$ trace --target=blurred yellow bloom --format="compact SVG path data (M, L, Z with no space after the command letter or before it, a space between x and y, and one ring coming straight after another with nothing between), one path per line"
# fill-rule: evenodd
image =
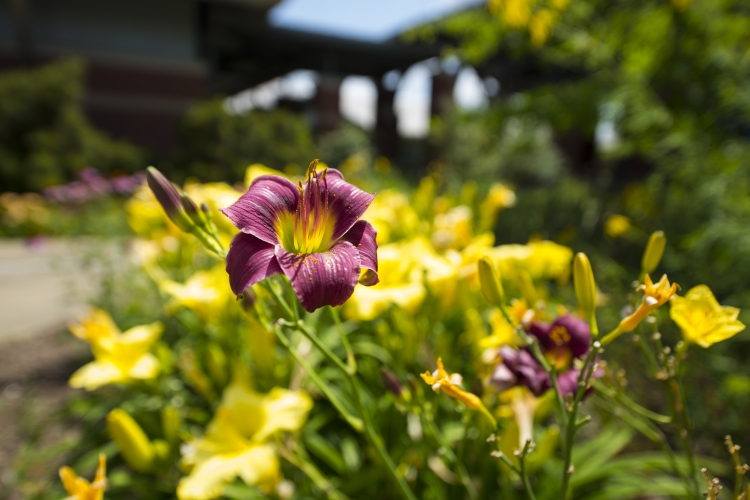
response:
M533 279L554 279L563 282L569 278L573 253L572 249L550 241L534 241L525 245L513 244L494 247L488 254L495 262L501 275L510 277L516 276L518 268L527 270Z
M245 174L244 181L244 185L246 189L250 186L255 179L263 175L274 175L282 177L288 177L282 172L268 167L264 165L259 163L255 163L247 167Z
M184 233L165 215L164 211L148 186L145 184L135 192L124 206L128 215L128 221L130 226L137 235L147 238L152 239L163 236L167 234L176 238L187 238L186 232Z
M513 190L503 184L495 183L490 188L487 197L482 201L479 211L479 229L482 231L493 230L499 212L505 208L512 207L516 202L516 196Z
M370 205L362 218L370 222L376 230L378 243L382 245L400 240L405 237L412 237L419 231L420 221L416 212L409 202L409 198L405 194L393 189L386 189L379 192Z
M163 327L160 322L133 327L122 334L109 314L101 310L93 309L88 317L76 324L70 326L70 330L75 336L91 345L95 360L78 369L71 377L69 383L71 387L92 390L110 383L126 383L134 381L155 378L159 372L159 365L156 357L149 353L152 346L160 337Z
M521 28L527 26L531 15L531 6L534 0L489 0L489 7L491 12L505 21L511 28Z
M738 308L720 305L707 285L699 285L689 290L684 297L675 296L671 299L670 308L670 316L680 328L685 342L694 343L706 348L716 343L730 338L739 332L745 329L745 325L737 319L740 311Z
M439 214L435 216L433 225L434 229L431 239L433 246L440 251L450 248L459 249L466 247L471 241L473 237L473 215L471 210L468 206L462 205L454 208L443 214Z
M645 283L637 288L645 292L641 303L635 312L622 320L618 328L620 333L629 332L636 328L641 321L652 312L659 307L664 304L674 296L678 287L677 283L670 284L666 274L654 285L649 275L645 275Z
M618 214L612 214L606 221L604 227L604 231L607 236L613 239L616 239L624 236L631 230L632 226L631 220L626 216Z
M275 388L265 395L254 392L244 383L235 381L225 389L221 402L203 437L194 439L183 449L183 462L193 470L178 484L177 497L181 500L198 500L218 498L222 493L226 484L239 477L247 484L256 486L268 492L278 484L281 472L275 450L269 440L278 431L297 431L302 427L313 404L309 396L304 392Z
M66 466L59 468L59 474L64 487L69 495L65 500L102 500L104 491L106 487L106 458L104 454L99 454L98 465L93 482L89 483L86 479L79 477L72 468Z
M492 331L490 335L480 340L480 347L485 348L496 348L504 345L519 346L523 345L523 342L516 332L514 325L509 324L500 310L496 308L490 311L489 321ZM516 326L520 325L527 310L528 311L525 300L514 300L508 312Z
M420 375L423 380L432 387L433 391L439 394L442 392L449 396L462 402L470 409L481 411L495 426L496 423L494 418L482 403L480 398L474 394L466 391L461 387L463 382L462 376L458 373L450 374L445 370L441 357L437 358L437 368L433 373L427 372Z
M191 309L202 319L207 320L224 315L227 306L235 302L235 298L227 284L228 280L223 263L209 270L203 270L195 272L184 284L168 280L159 281L160 289L174 298L167 304L167 310L173 312L182 306Z
M11 192L0 193L0 220L9 226L14 227L24 223L28 221L37 224L44 224L50 219L50 211L46 201L42 195L35 193L29 193L19 194Z
M345 304L344 310L348 317L359 320L372 320L392 305L398 306L413 314L422 303L426 295L426 284L440 297L443 304L449 304L455 299L456 280L457 272L455 266L446 258L437 254L426 238L419 237L412 240L381 246L378 251L380 283L370 287L356 287L352 296Z
M541 9L534 13L529 22L529 31L531 38L532 44L537 47L540 47L548 40L552 33L555 20L554 14L549 9Z

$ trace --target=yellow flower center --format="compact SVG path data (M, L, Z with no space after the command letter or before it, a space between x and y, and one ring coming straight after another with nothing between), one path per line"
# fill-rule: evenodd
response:
M298 204L294 214L284 214L279 218L276 228L277 235L282 246L289 252L296 254L320 253L329 249L334 243L332 238L335 220L329 209L329 196L336 196L329 194L326 177L326 169L320 174L317 173L317 160L311 163L308 169L306 187L300 182L298 187L300 192Z

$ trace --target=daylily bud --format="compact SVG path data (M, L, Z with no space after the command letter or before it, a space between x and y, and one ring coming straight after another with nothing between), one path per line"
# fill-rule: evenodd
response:
M147 472L151 470L156 456L156 452L153 445L142 429L130 415L123 410L118 408L111 411L107 417L107 428L110 435L117 445L125 461L135 470L139 472Z
M215 385L222 388L226 383L228 379L228 369L227 358L224 352L219 345L213 343L208 346L206 360L206 367Z
M596 306L596 286L594 277L590 262L587 256L583 253L579 252L575 257L574 262L574 285L579 305L583 311L594 335L598 333L595 316Z
M404 390L403 385L396 375L390 370L386 368L381 368L381 377L384 385L387 390L399 398L401 396Z
M647 245L642 258L642 272L645 274L651 274L656 268L660 262L666 245L666 238L663 231L656 231L650 235Z
M180 432L182 424L182 419L177 409L171 406L164 408L161 412L162 431L166 441L173 445L180 442Z
M485 299L492 305L499 306L504 304L504 292L495 266L489 257L483 257L478 262L478 271L482 293Z
M194 224L186 213L182 203L181 197L178 191L175 187L163 174L153 167L148 167L146 176L148 185L169 218L182 230L186 232L190 232L194 229Z

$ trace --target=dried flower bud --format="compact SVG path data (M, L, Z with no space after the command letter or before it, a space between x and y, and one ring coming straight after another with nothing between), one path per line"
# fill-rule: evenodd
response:
M662 258L666 243L666 239L663 231L656 231L650 236L642 258L642 272L645 274L651 274L656 269Z
M151 470L156 456L155 449L143 430L131 416L123 410L118 408L113 410L108 414L106 424L110 435L119 448L120 452L127 463L135 470L139 472L147 472Z
M194 228L194 224L185 211L180 194L173 184L160 172L153 167L148 167L146 176L149 187L171 221L181 229L186 232L191 232Z
M504 304L504 292L499 277L499 275L493 262L487 257L482 257L478 263L478 271L482 293L484 297L491 305L500 306Z
M583 253L579 252L575 257L574 262L574 285L579 305L583 311L590 326L593 335L597 335L598 331L595 314L596 310L596 286L594 277L590 262L587 256Z
M396 375L390 370L385 367L381 369L381 377L384 385L388 391L400 398L404 390L403 385Z

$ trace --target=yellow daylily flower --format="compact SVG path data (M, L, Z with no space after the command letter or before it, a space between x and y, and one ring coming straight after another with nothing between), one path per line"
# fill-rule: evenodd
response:
M433 391L439 394L442 392L449 396L462 402L470 409L481 411L496 426L496 421L483 404L480 398L474 394L466 391L462 387L463 379L461 375L457 373L450 374L445 370L441 356L437 360L437 368L433 373L427 372L420 375L423 380L432 387Z
M514 327L520 325L528 309L525 300L521 299L514 299L508 311L515 325L509 324L500 310L496 308L492 309L488 319L493 331L490 335L480 340L480 347L484 349L489 348L496 348L505 345L517 346L519 347L523 344L523 340L518 336Z
M624 236L629 233L632 227L631 220L626 216L618 214L614 214L608 217L604 225L604 232L609 238L616 239Z
M195 273L184 283L180 283L169 280L162 280L159 284L160 289L173 297L167 306L167 310L173 312L181 307L185 307L194 311L197 315L205 320L223 315L226 307L234 302L235 298L227 284L227 276L223 264L208 270L202 270Z
M204 437L194 439L183 449L183 462L193 470L179 482L177 493L179 500L201 500L217 498L221 495L226 484L239 477L247 484L255 485L266 491L271 491L281 479L279 465L275 450L268 442L272 435L280 431L297 431L302 427L313 404L311 398L304 392L275 388L265 395L254 392L245 384L236 380L225 389L221 403L208 427Z
M104 491L106 487L106 458L104 454L99 455L98 465L94 479L91 483L85 479L78 476L72 468L66 466L59 468L59 475L65 489L69 495L65 500L102 500Z
M675 296L671 299L670 308L670 316L680 328L685 342L695 343L705 348L731 337L745 329L745 325L737 319L740 311L738 308L720 305L707 285L698 285L689 290L684 297Z
M392 189L386 189L379 192L362 217L373 225L377 232L377 238L380 245L394 242L406 237L410 237L419 231L421 222L417 213L411 205L407 196L398 190Z
M645 292L642 301L638 308L630 315L622 320L618 328L622 333L629 332L636 328L641 321L652 312L659 307L664 304L674 296L678 288L678 283L670 284L666 274L655 285L648 274L644 279L645 283L639 286L637 290Z
M421 305L426 295L426 284L442 299L444 304L450 304L455 296L457 268L447 259L436 253L426 238L419 237L412 240L381 246L378 252L380 282L372 287L356 287L352 296L345 304L344 311L348 317L358 320L372 320L393 305L398 306L411 313L415 312Z
M137 326L121 333L109 314L99 309L93 309L87 318L70 327L71 332L77 337L91 345L95 360L78 369L70 378L69 383L71 387L92 390L110 383L123 383L154 378L159 374L159 366L157 358L148 352L161 335L164 326L159 322Z
M436 249L443 250L450 248L455 249L461 249L467 246L471 241L473 237L473 216L471 208L465 205L461 205L451 209L446 213L436 215L433 222L434 231L431 237L431 242Z
M496 246L487 253L495 262L502 276L515 276L518 268L527 270L533 279L553 279L564 282L569 277L573 251L569 248L550 241L533 241L525 245L513 244Z
M253 181L257 178L264 175L273 175L288 178L286 174L282 172L259 163L254 163L247 167L244 178L244 183L245 189L249 188Z

